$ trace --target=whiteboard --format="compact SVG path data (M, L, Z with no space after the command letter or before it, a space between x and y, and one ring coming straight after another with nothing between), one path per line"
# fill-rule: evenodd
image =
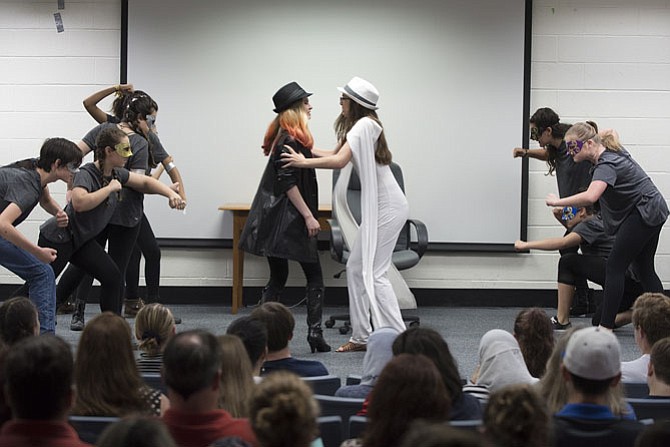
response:
M157 124L161 140L182 173L188 197L186 214L168 209L163 198L146 196L146 213L158 238L203 239L231 239L233 217L216 209L224 203L251 202L267 160L260 147L266 127L274 117L271 95L284 84L295 80L311 93L313 109L310 125L317 147L332 148L335 143L333 123L340 111L337 88L356 75L371 81L380 91L379 112L394 159L403 169L411 216L426 223L431 243L508 244L518 238L521 226L522 163L511 156L512 148L521 146L524 126L524 87L525 0L415 0L411 2L395 0L289 0L278 2L274 0L128 0L127 51L127 81L152 95L159 105ZM319 170L320 203L331 202L331 172Z

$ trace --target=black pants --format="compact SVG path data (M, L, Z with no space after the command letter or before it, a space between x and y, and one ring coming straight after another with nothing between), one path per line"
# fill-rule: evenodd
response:
M601 256L589 255L584 255L577 253L567 253L562 255L559 261L558 274L558 282L577 287L586 286L588 280L604 287L606 283L606 273L607 259ZM642 293L643 289L642 285L633 276L630 271L626 270L624 281L624 291L617 312L622 312L630 309L636 298ZM599 306L593 318L593 323L597 325L601 319L602 306Z
M287 259L272 257L267 257L268 262L270 269L270 278L267 286L273 289L279 291L283 289L287 280L289 272ZM321 265L319 259L316 262L310 263L301 262L300 264L307 281L307 288L323 288L323 279Z
M133 227L126 227L110 224L99 236L98 240L102 247L107 242L109 256L114 262L122 278L125 278L126 269L136 241L140 225ZM93 278L78 266L71 264L62 275L61 282L64 280L69 284L80 284L77 294L77 299L87 301L89 295L92 287ZM123 283L121 279L121 284L116 302L116 308L111 310L116 313L120 314L121 310L123 291Z
M146 302L159 302L159 296L160 265L161 257L161 251L147 217L143 214L139 232L135 246L132 253L126 270L125 281L125 298L132 299L137 299L139 294L140 260L143 255L145 259L145 278L147 291L146 298Z
M100 302L101 311L111 311L116 312L120 305L120 296L122 284L122 278L116 264L106 252L98 240L90 240L75 250L73 242L61 243L55 243L46 239L40 234L38 244L42 247L50 247L57 250L57 258L50 264L54 272L54 277L58 277L68 263L97 279L101 283ZM78 286L78 281L72 283L65 274L58 283L56 293L57 303L63 302L74 290ZM15 293L24 297L28 290L26 284Z
M655 270L654 260L662 225L651 227L644 223L638 211L634 209L618 229L612 250L607 261L602 314L600 324L605 327L614 328L614 320L624 292L625 276L626 270L631 267L641 283L644 292L663 292L663 286Z

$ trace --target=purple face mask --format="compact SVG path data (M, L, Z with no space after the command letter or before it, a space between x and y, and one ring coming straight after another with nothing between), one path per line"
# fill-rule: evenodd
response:
M566 144L566 150L567 154L573 157L581 151L585 143L585 141L579 140L575 140L571 141L567 141Z

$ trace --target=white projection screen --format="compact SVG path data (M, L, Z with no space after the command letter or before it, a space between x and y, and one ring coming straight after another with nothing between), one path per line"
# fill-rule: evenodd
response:
M340 111L337 88L356 75L371 81L380 90L379 112L394 159L403 169L411 217L424 221L428 229L431 245L466 244L509 244L519 237L522 217L522 162L511 157L512 149L523 144L525 91L524 80L526 33L525 0L334 0L127 0L127 81L148 92L160 104L157 122L160 138L182 173L188 197L186 214L168 209L163 198L146 196L146 213L158 238L219 241L232 238L232 216L217 210L224 203L251 202L267 160L260 147L266 127L274 117L271 96L284 84L295 80L311 93L313 109L310 124L317 147L330 148L336 144L332 125ZM331 171L319 170L320 203L331 203Z

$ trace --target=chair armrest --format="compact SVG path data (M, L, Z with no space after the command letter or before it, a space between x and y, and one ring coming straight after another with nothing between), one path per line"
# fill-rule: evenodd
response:
M330 226L330 250L332 259L333 259L339 263L343 263L344 240L341 228L337 220L335 219L327 219Z
M425 225L422 221L414 219L407 219L409 224L414 227L416 233L417 239L416 243L410 242L411 249L416 252L419 256L421 258L427 249L428 241L428 236L427 229Z

